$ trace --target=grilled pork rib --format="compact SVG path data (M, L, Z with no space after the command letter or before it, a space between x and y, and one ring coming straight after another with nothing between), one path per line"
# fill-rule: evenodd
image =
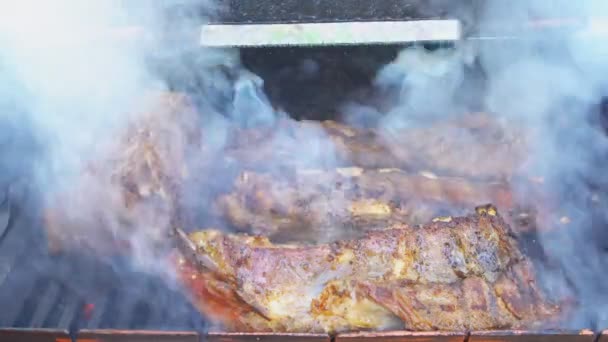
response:
M309 332L336 332L366 329L457 330L474 329L529 328L558 314L560 309L548 302L537 288L532 267L520 250L507 225L492 206L479 207L475 215L442 219L419 227L399 225L368 233L364 238L314 246L273 245L267 238L238 235L228 235L212 230L197 232L190 235L180 234L182 245L178 268L182 282L190 290L192 299L199 309L227 329L236 331Z
M179 223L175 221L180 215L178 210L181 197L192 172L190 156L200 137L197 129L199 117L185 97L174 93L162 93L146 98L142 111L118 137L100 142L98 155L89 156L92 160L81 173L59 192L48 198L44 213L47 233L51 250L57 251L72 246L106 252L128 247L130 240L150 239L159 242L166 241L169 228Z
M235 130L226 151L227 155L234 159L245 169L253 171L282 171L292 169L358 166L364 168L398 168L412 171L429 170L442 175L490 179L507 178L517 170L525 156L525 142L514 127L505 127L487 114L470 114L463 117L427 126L411 127L389 132L378 129L364 129L332 121L315 122L311 121L294 121L289 119L279 120L274 126L262 128Z
M379 130L358 128L331 121L318 122L281 119L274 125L243 130L230 122L219 135L226 138L217 140L213 133L202 129L201 118L185 96L177 93L161 93L151 97L118 136L100 140L98 152L88 156L90 161L79 175L68 181L68 185L48 198L45 214L47 231L52 250L60 250L67 245L85 246L102 251L129 244L130 240L152 239L161 242L171 226L199 226L203 222L229 223L240 230L268 235L275 241L300 241L321 242L357 237L363 231L405 222L410 224L421 223L445 211L453 215L476 203L493 202L507 209L511 204L507 184L484 181L472 181L468 178L416 175L391 167L418 168L476 177L502 178L511 174L518 164L517 142L494 120L483 114L470 115L424 128L417 127L401 131L398 135L382 134Z
M233 191L219 197L217 203L218 211L234 226L243 231L266 235L276 241L310 241L315 243L355 237L361 232L400 223L420 224L442 214L440 210L445 209L451 214L463 212L479 203L496 203L503 208L511 208L511 194L508 184L497 182L478 182L452 177L437 177L431 174L409 174L398 169L378 169L342 168L329 171L315 170L300 170L282 177L262 173L244 172L236 179Z

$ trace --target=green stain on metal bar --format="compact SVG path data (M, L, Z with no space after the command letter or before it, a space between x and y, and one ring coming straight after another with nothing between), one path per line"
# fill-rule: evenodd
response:
M335 41L335 40L347 42L354 41L355 38L352 32L349 30L328 31L320 33L313 31L284 28L280 28L273 31L272 39L279 42L286 41L297 41L301 43L314 44L323 42L329 40Z

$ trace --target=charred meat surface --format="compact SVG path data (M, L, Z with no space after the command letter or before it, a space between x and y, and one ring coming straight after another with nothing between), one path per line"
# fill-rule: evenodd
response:
M449 177L438 177L430 173L410 174L398 169L364 169L351 167L325 171L321 170L299 170L281 177L266 173L244 172L235 181L233 192L218 197L217 208L230 224L243 231L266 235L274 241L327 242L337 239L351 238L364 231L382 228L400 223L421 224L443 214L442 209L451 215L466 213L467 209L482 203L497 203L504 209L512 207L509 185L502 182L469 181L463 178Z
M559 315L561 309L547 300L536 286L533 267L521 251L510 229L493 206L478 207L474 215L437 220L421 226L397 225L368 233L362 238L312 246L272 244L267 238L243 235L229 235L211 229L190 234L180 233L181 247L176 260L182 281L199 309L227 329L234 331L317 332L396 329L423 330L471 330L532 328Z

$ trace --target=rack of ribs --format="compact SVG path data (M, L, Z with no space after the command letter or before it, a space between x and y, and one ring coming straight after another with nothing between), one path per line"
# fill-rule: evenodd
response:
M352 238L363 232L400 223L419 224L446 213L453 215L466 212L470 208L482 203L496 203L503 208L512 208L512 202L509 184L503 182L475 181L454 177L438 177L428 173L410 174L398 169L339 168L332 170L298 170L278 176L270 174L244 171L236 180L232 191L220 196L216 202L217 211L233 226L239 230L267 236L274 241L327 242L336 239Z
M47 198L43 214L50 250L56 252L72 247L85 248L103 253L128 248L132 239L147 239L164 244L171 226L178 225L180 197L183 191L192 180L192 173L195 163L189 156L195 154L200 133L197 129L199 117L185 97L174 93L160 93L146 98L141 111L124 131L119 133L117 138L113 137L99 143L98 154L90 156L90 161L68 185Z
M476 207L476 213L468 216L446 218L418 226L400 224L369 232L362 238L312 246L272 244L266 237L226 234L212 229L189 234L178 231L180 243L175 260L181 280L196 307L224 329L243 332L332 332L391 329L464 331L469 330L533 328L550 321L556 321L566 310L551 302L537 286L533 266L521 251L511 230L492 205Z
M488 179L508 178L519 169L524 159L526 143L521 130L516 127L503 124L486 113L476 113L426 126L404 128L396 131L388 131L378 128L362 128L331 121L295 121L291 119L280 119L272 126L233 130L225 153L240 164L243 169L254 171L275 171L282 172L286 169L319 168L330 167L395 168L411 171L429 170L441 175Z
M454 215L480 203L493 202L507 209L513 205L508 180L520 164L522 140L488 114L470 114L426 127L414 127L395 134L385 134L376 129L365 129L331 121L318 122L281 119L271 126L244 129L232 122L224 127L226 139L219 144L205 135L201 114L196 111L186 96L176 93L160 93L150 97L119 137L100 141L99 153L89 156L90 162L68 186L48 197L44 214L51 250L62 250L67 244L102 251L128 246L131 241L144 239L163 245L172 227L199 226L207 221L229 225L243 231L266 234L275 241L292 240L322 242L359 236L361 232L400 223L418 224L444 212ZM307 144L312 141L319 143L313 152Z

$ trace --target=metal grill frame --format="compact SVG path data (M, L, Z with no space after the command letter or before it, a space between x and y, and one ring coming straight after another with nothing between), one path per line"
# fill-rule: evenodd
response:
M462 333L456 332L410 332L406 331L372 332L345 334L339 334L335 336L320 334L257 333L223 333L219 332L205 333L193 331L91 330L84 330L71 334L65 330L39 329L0 329L0 341L7 342L110 342L142 342L146 341L163 342L196 342L200 341L219 342L277 342L281 341L292 342L419 342L604 342L608 341L608 331L594 332L590 330L572 331L515 331L511 330Z

